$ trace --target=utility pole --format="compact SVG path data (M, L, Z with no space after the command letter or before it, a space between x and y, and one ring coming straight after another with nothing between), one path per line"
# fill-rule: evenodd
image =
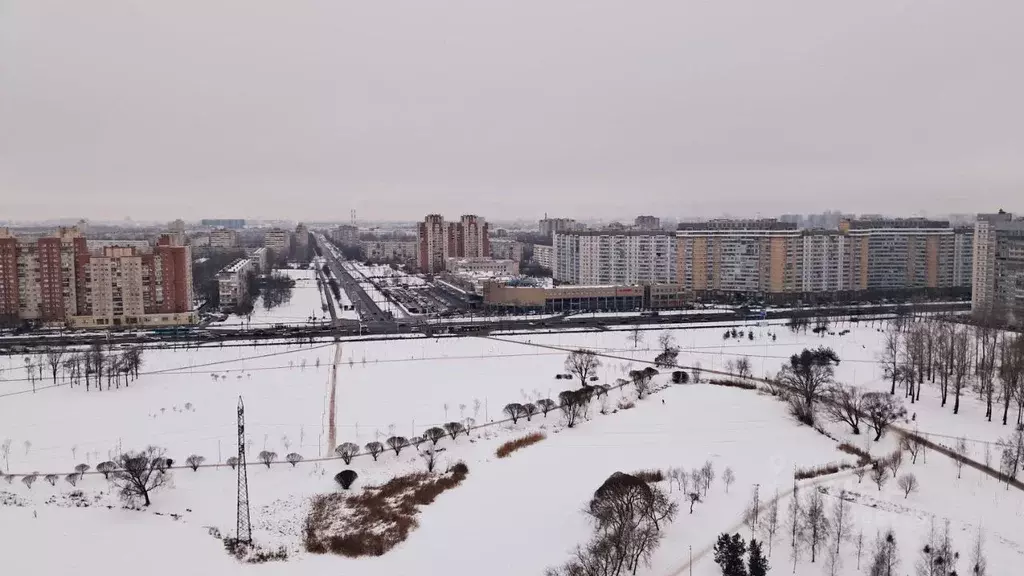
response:
M236 537L239 543L251 545L251 525L249 505L246 464L244 418L244 408L241 396L240 395L237 410L238 428L237 505Z

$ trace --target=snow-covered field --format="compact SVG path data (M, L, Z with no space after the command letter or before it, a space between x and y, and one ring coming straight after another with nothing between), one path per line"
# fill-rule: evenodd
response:
M330 312L322 309L326 302L321 291L317 286L315 269L282 269L275 272L293 278L296 283L292 290L291 297L287 302L268 310L264 305L262 297L258 298L254 305L254 310L250 319L233 315L224 321L212 324L212 326L247 326L253 328L263 328L277 324L288 325L307 325L311 322L330 321Z
M693 574L710 576L721 571L702 553L722 530L739 530L740 516L756 482L764 500L791 487L793 468L852 459L834 449L837 443L790 420L782 403L754 392L704 385L670 386L618 414L597 415L573 429L562 428L557 414L480 429L470 437L442 440L445 461L466 460L471 472L464 484L425 508L408 540L383 557L355 560L299 553L306 498L336 489L331 477L345 466L339 461L250 467L249 480L256 540L290 547L295 557L285 563L246 567L229 558L205 527L233 532L235 475L228 469L174 470L174 487L155 494L150 510L120 510L100 475L87 475L77 488L102 505L82 509L45 503L52 497L63 503L73 488L61 480L54 488L40 479L30 490L18 482L0 482L0 499L16 500L26 506L0 506L0 535L8 569L53 574L103 562L130 546L132 558L167 558L152 567L157 575L183 569L205 573L260 571L269 573L448 574L536 574L567 559L572 548L591 533L580 509L611 472L715 463L719 476L726 465L735 469L737 481L728 495L719 481L691 517L684 508L644 574L681 574L691 545L697 561ZM279 453L300 452L308 461L327 452L332 366L336 366L335 440L363 443L391 434L418 435L429 426L466 417L482 422L501 419L504 404L552 396L578 384L555 379L567 354L555 348L591 347L607 355L596 375L608 384L653 356L660 330L643 330L644 341L634 348L627 331L519 335L500 338L427 339L145 351L142 377L123 388L97 392L63 386L48 388L48 372L32 394L21 357L0 357L0 438L13 440L5 472L68 472L80 461L93 466L118 450L160 445L180 463L190 453L202 454L213 464L236 452L235 409L239 395L245 399L250 458L265 448ZM862 485L847 473L823 482L833 497L842 486L856 493L854 512L868 542L880 527L896 530L908 573L931 518L950 518L962 556L979 524L986 529L990 563L1002 567L1020 566L1024 544L1021 534L1024 497L967 468L958 482L954 465L936 453L905 467L921 480L921 491L905 499L892 480L880 494L867 478ZM854 324L845 336L794 335L780 325L745 326L756 338L722 339L723 327L671 330L682 351L678 363L720 370L728 360L749 356L756 374L774 373L788 356L808 346L831 345L842 359L836 378L868 388L887 390L877 358L883 335L876 326ZM1007 430L982 418L983 406L970 394L956 417L926 389L912 425L925 432L993 441ZM361 475L356 487L423 466L411 447L398 458L387 452L378 462L358 457L351 466ZM502 461L492 455L498 443L543 426L549 438ZM773 574L788 569L788 542L776 538ZM844 576L856 574L852 544L844 544ZM822 574L824 565L798 564L797 575ZM872 450L880 454L892 449L891 434ZM840 440L849 435L840 425L828 426ZM629 390L611 392L612 405ZM121 562L104 565L119 574ZM55 545L61 554L41 553Z

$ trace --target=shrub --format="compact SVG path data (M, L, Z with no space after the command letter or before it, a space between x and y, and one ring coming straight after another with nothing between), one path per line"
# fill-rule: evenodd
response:
M508 456L513 452L520 449L536 443L546 438L546 434L539 432L535 432L513 440L504 443L497 448L496 455L499 458L504 458Z
M662 482L665 478L663 471L658 469L649 469L647 470L642 470L634 472L631 475L647 483Z
M358 477L358 475L355 471L348 469L338 473L334 478L337 483L345 490L349 489Z
M634 402L622 399L617 404L618 408L622 410L626 410L634 408L635 406Z
M872 458L868 452L856 446L846 442L837 445L837 449L843 452L856 456L858 459L858 466L866 466L872 462Z
M853 468L849 463L837 463L833 462L815 467L797 469L794 476L798 480L813 478L826 475L834 474L844 469Z
M286 454L286 461L294 467L295 465L303 460L303 456L297 453L293 453Z
M685 384L689 382L689 375L684 371L678 370L672 372L671 376L671 380L673 384Z
M713 385L726 387L737 388L748 390L756 390L757 388L756 384L731 380L710 379L709 383Z

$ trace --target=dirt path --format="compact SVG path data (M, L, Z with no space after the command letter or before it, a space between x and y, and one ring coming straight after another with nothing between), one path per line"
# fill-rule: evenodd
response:
M321 456L332 456L336 447L337 437L336 412L337 376L337 369L342 357L342 345L340 341L335 344L334 356L331 364L329 377L327 438L327 444L325 453Z

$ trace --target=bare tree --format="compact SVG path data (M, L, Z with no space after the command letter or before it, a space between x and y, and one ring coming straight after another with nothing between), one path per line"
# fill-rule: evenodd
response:
M47 474L44 478L44 480L48 482L51 486L55 486L56 482L59 480L59 476L56 474Z
M971 358L970 347L970 337L966 330L956 330L953 335L952 344L952 362L951 366L952 374L953 391L955 396L953 413L958 415L960 404L960 400L963 388L967 381L967 377L970 371L970 362Z
M84 473L90 469L90 466L87 464L81 463L76 465L74 469L79 474L80 478L84 477Z
M872 562L868 572L869 576L898 576L900 562L897 542L894 534L890 528L884 535L879 534L876 540L872 556Z
M907 473L900 477L897 483L898 487L905 493L905 500L909 495L909 494L917 491L919 485L915 475L912 473Z
M835 546L834 552L838 555L841 551L841 546L851 535L854 526L850 504L850 496L844 488L839 494L832 509L831 519L831 523Z
M750 378L752 375L751 362L748 356L743 356L736 359L734 365L735 373L742 378Z
M864 403L863 396L859 388L852 386L845 386L838 384L829 389L826 402L824 403L825 411L834 422L845 423L851 426L852 434L860 435L860 425L864 412Z
M627 341L632 344L635 349L644 341L644 336L642 332L639 327L635 327L628 332Z
M302 455L294 452L285 455L285 460L293 466L295 466L304 459Z
M200 466L205 462L205 457L198 455L193 454L186 458L186 463L193 471L197 471Z
M1020 428L1007 437L1000 439L997 444L1000 451L1000 461L1002 471L1007 481L1007 490L1009 487L1009 480L1015 479L1024 461L1024 428Z
M590 377L594 375L601 364L600 360L594 351L581 348L571 352L565 361L564 366L567 371L579 378L582 387L588 384Z
M52 382L56 385L57 378L57 374L62 365L62 361L66 352L65 348L61 346L49 346L46 351L46 359L51 368Z
M903 452L900 448L895 449L885 461L885 465L891 470L894 479L898 476L898 472L904 461Z
M695 383L699 383L701 378L702 372L701 363L697 360L692 367L693 381Z
M956 456L954 460L957 467L958 474L957 478L960 479L962 476L962 470L966 459L968 455L968 446L965 437L961 437L956 440L953 451Z
M436 450L433 446L429 446L421 453L421 457L423 458L428 472L432 473L435 468L437 460L437 454Z
M769 503L761 524L762 531L766 534L769 546L768 549L768 555L771 557L774 538L779 528L779 501L780 497L777 489L775 496Z
M397 458L400 454L401 450L409 444L407 438L400 436L393 436L386 439L387 446L395 452Z
M503 413L512 418L513 424L517 423L519 418L525 415L524 410L522 404L516 403L510 403L504 406Z
M225 462L232 470L235 470L239 462L238 458L233 456L228 458L227 458Z
M900 442L900 448L908 452L911 456L911 461L914 465L923 447L918 437L915 435L913 436L904 437Z
M876 485L880 492L888 480L888 472L885 465L878 463L872 468L871 475L871 479Z
M276 452L264 450L260 452L257 456L258 460L264 464L269 469L271 465L277 458L277 454Z
M374 441L366 444L365 447L366 451L371 455L374 461L377 461L378 457L384 451L384 446L380 442Z
M872 392L864 394L862 406L866 417L876 432L875 441L879 440L889 425L906 416L906 410L899 399L883 393Z
M801 553L805 529L803 506L799 493L795 480L787 513L787 522L791 537L790 558L793 562L794 572Z
M532 416L536 414L537 410L537 406L532 403L523 404L523 413L527 418L528 422L532 420Z
M830 348L821 347L814 349L805 349L799 354L794 354L778 373L777 380L787 389L792 413L799 421L812 426L815 420L815 405L823 396L826 390L833 380L835 364L839 362L838 356Z
M804 532L804 539L810 549L812 563L816 562L817 551L821 544L827 540L832 530L832 525L825 508L824 499L821 492L817 489L812 489L810 494L803 506L803 522L806 528Z
M73 474L68 474L64 477L65 481L71 485L72 487L76 486L79 479L79 475L72 473Z
M885 377L891 380L891 395L895 394L897 381L899 380L900 364L901 341L899 331L894 327L886 332L882 350L878 361L883 365Z
M346 442L337 446L335 450L335 454L340 457L341 457L345 464L349 465L352 459L360 453L360 445L350 442Z
M1005 427L1008 423L1009 409L1012 401L1024 394L1024 334L1018 334L1012 338L1004 335L1000 349L1000 363L997 371L1000 383L1000 402L1003 408L1002 423Z
M540 410L544 417L546 418L547 414L557 406L555 402L548 398L545 398L537 400L536 405Z
M979 528L972 548L970 560L969 574L973 576L987 576L987 560L984 553L984 534L983 529Z
M657 370L651 367L647 367L642 370L631 370L629 373L630 379L636 390L638 399L642 399L650 389L653 377L658 374Z
M460 433L466 432L464 425L458 422L448 422L443 426L446 431L449 435L452 440L455 440Z
M713 463L708 459L700 470L703 480L703 484L704 496L706 496L716 476Z
M30 490L32 486L39 476L35 473L31 473L33 474L28 474L22 477L21 482Z
M439 427L431 427L424 431L423 436L424 440L429 440L435 446L439 441L445 437L446 433L444 429Z
M117 459L117 468L110 476L110 480L119 490L121 498L130 503L142 497L145 506L149 506L151 502L150 497L151 493L169 482L171 476L168 469L165 449L153 446L149 446L144 450L137 452L130 452L119 455Z
M573 429L578 419L582 417L586 406L590 399L577 390L565 390L559 394L559 406L568 427Z
M723 473L722 479L725 484L727 495L731 486L736 480L735 475L731 467L727 467Z

